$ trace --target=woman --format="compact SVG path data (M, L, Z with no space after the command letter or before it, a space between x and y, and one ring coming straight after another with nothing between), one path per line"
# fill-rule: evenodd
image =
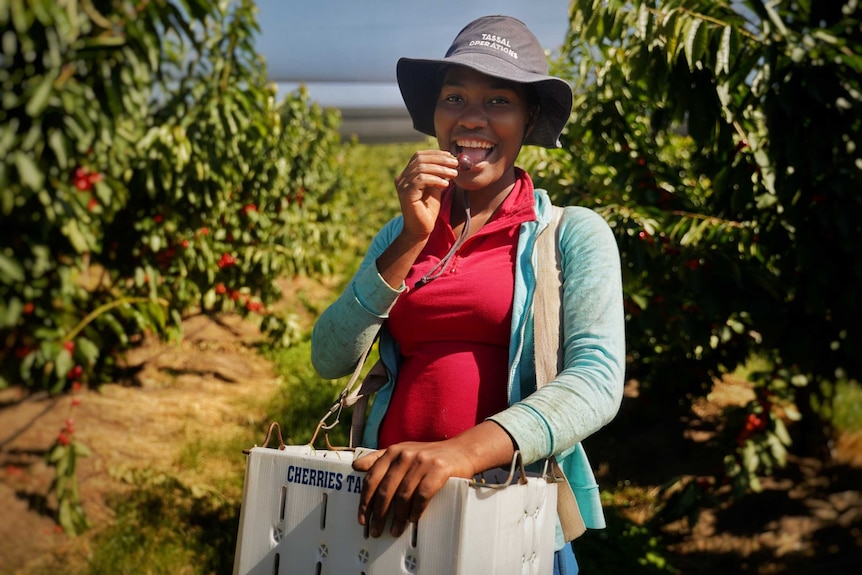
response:
M528 175L514 165L522 144L556 147L572 107L571 89L564 80L549 76L545 52L524 23L506 16L489 16L471 22L458 35L443 60L400 59L397 69L399 86L416 129L436 137L440 149L417 151L395 181L401 212L378 233L346 291L320 316L313 331L312 362L322 378L340 378L353 370L361 354L379 334L381 355L390 380L376 395L361 444L379 450L355 461L354 468L367 473L360 500L359 521L378 537L391 515L391 535L400 536L408 522L416 522L432 496L452 477L469 478L485 470L509 465L517 449L528 464L556 455L574 491L587 528L605 527L598 490L580 441L610 421L617 412L622 394L624 367L623 309L618 249L607 223L591 210L567 207L558 233L563 269L562 323L563 367L556 379L536 392L533 352L532 304L536 273L535 239L548 223L552 206L544 190L535 190ZM575 558L558 528L555 560L558 573L577 573Z

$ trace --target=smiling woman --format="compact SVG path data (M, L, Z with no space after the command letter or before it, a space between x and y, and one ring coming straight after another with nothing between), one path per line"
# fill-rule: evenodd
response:
M438 148L416 151L394 182L402 214L388 222L376 236L345 292L319 317L312 335L312 363L323 378L338 378L352 371L376 338L388 380L375 397L361 443L377 450L354 461L355 470L367 472L359 503L359 522L378 538L386 526L395 538L420 518L432 498L451 477L468 478L511 462L516 450L527 464L558 460L575 489L569 506L559 506L561 519L555 539L555 573L569 575L578 572L570 542L584 527L604 528L604 519L595 480L580 442L614 418L622 396L624 360L623 315L619 254L609 226L596 212L582 208L558 209L515 162L523 144L554 148L572 110L572 90L564 80L549 75L546 54L538 40L522 21L504 15L478 18L462 29L442 59L400 58L395 71L403 98L417 131L437 138ZM562 365L553 381L537 390L534 327L537 276L538 237L545 232L563 260L561 312L535 319L561 325L565 344L559 359L553 351L541 356L542 364ZM562 215L557 233L544 231ZM566 479L558 487L571 495Z

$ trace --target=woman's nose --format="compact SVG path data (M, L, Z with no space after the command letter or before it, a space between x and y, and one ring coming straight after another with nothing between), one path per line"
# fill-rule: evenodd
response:
M461 126L468 128L474 128L481 127L487 124L487 116L483 106L479 103L475 104L468 104L464 106L458 118L458 121Z

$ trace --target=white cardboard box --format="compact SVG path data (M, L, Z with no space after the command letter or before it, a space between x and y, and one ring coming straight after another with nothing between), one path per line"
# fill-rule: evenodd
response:
M234 575L401 575L552 574L556 514L556 485L531 476L524 485L515 482L502 489L487 488L465 479L452 478L431 501L416 526L411 526L397 539L386 533L378 538L369 537L356 519L363 474L352 469L354 452L315 450L309 446L288 446L283 449L254 448L249 451L234 568ZM505 473L499 473L489 481L501 481Z

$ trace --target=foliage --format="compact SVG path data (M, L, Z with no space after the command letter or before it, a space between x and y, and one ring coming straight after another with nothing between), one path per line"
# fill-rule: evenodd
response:
M604 501L603 505L608 525L604 530L588 530L583 536L572 543L581 573L636 573L640 575L674 574L678 572L670 563L665 555L660 538L647 527L638 525L625 517L620 508L608 501Z
M337 113L312 106L303 90L276 104L274 87L266 83L266 65L254 50L255 8L252 2L169 0L65 3L0 1L0 35L5 43L0 61L0 214L5 231L0 249L0 330L5 345L0 360L0 387L16 382L57 392L77 383L117 378L116 355L148 331L164 336L177 334L182 315L198 310L207 313L233 310L257 318L274 339L286 343L295 335L281 318L267 309L280 296L273 279L287 274L330 269L333 250L345 237L337 200L341 159Z
M855 383L842 383L837 388L835 394L835 406L833 414L834 425L842 431L855 433L862 432L862 385Z
M693 399L709 392L712 379L733 370L754 354L768 359L772 369L754 376L758 399L727 427L734 430L727 471L751 487L754 475L781 463L789 438L784 429L794 404L803 417L795 427L798 447L825 449L834 382L860 379L862 360L855 352L862 342L857 286L862 278L859 249L862 166L858 138L862 124L860 13L856 3L767 3L756 0L726 4L699 0L608 2L582 0L572 3L572 28L558 70L571 76L576 88L575 110L561 150L532 155L530 168L561 202L595 204L614 228L623 259L631 377L640 380L642 393L684 413ZM735 437L754 425L738 446Z
M355 250L352 257L364 255L371 237L391 218L400 213L398 201L394 186L395 177L405 168L413 153L420 149L436 149L438 144L429 138L425 143L362 144L350 147L345 154L344 168L350 181L350 195L363 201L355 201L352 206L351 218L354 243L349 246Z
M91 575L141 572L141 565L146 565L146 573L230 573L238 526L238 502L225 498L221 492L199 483L190 484L164 473L143 470L131 474L127 480L133 488L129 494L115 499L112 504L116 514L116 522L95 537L96 545L88 560L85 572Z
M77 475L77 462L80 457L86 457L90 455L90 451L87 446L79 441L75 435L75 420L71 415L80 403L80 399L75 395L79 388L73 388L72 393L70 411L70 417L66 419L64 426L47 452L45 458L48 465L54 468L54 478L49 490L54 493L57 499L56 520L66 533L73 536L81 533L89 527L89 523L86 518L80 497Z

